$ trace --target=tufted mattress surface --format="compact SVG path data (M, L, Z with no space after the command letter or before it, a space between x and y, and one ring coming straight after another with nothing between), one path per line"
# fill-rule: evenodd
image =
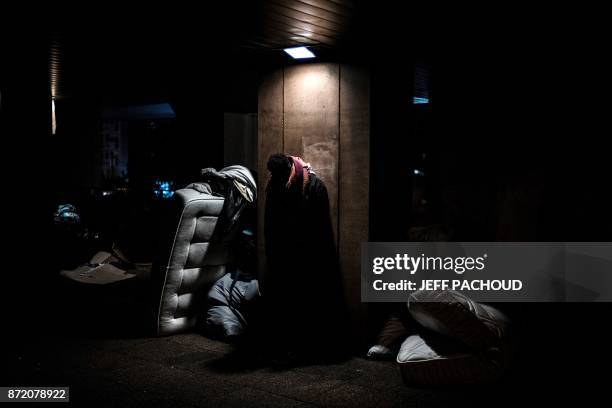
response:
M172 334L195 327L200 288L211 285L225 274L225 265L228 259L228 248L221 242L216 243L214 235L217 222L223 208L224 199L211 193L205 188L196 189L188 188L176 191L174 197L177 202L178 222L167 259L158 268L162 276L156 320L156 334L161 335Z

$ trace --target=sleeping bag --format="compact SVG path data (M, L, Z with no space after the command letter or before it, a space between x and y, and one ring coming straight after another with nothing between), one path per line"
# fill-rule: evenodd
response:
M229 339L240 335L244 333L247 327L247 322L249 307L249 303L259 296L259 287L258 280L251 278L247 275L243 274L239 271L226 274L217 281L209 291L207 297L208 308L206 312L205 327L206 332L215 337Z

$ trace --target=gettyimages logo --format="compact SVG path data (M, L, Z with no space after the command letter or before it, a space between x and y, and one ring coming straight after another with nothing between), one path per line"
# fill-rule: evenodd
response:
M457 290L476 301L487 302L612 302L612 242L407 242L373 242L362 244L361 283L362 302L405 302L409 294L416 290Z
M467 271L477 270L481 271L485 269L485 262L488 256L486 253L478 257L458 257L426 256L424 253L417 257L413 257L406 253L402 254L397 253L394 257L374 257L372 264L372 272L378 275L390 270L404 271L413 275L419 271L451 271L460 275Z

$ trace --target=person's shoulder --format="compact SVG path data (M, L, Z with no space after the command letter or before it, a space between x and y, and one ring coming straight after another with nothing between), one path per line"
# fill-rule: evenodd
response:
M317 193L325 191L326 193L327 189L326 186L323 180L316 175L311 173L309 177L309 180L308 187L312 192L316 192Z

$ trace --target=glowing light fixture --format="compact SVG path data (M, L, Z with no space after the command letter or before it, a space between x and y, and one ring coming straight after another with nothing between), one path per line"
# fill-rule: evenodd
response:
M316 56L306 47L295 47L291 48L285 48L284 51L294 59L304 59L313 58Z
M415 97L417 96L413 97L413 104L428 104L429 102L429 98L425 97Z
M56 133L56 122L55 103L55 99L56 98L52 97L51 102L51 131L52 135L55 135Z

